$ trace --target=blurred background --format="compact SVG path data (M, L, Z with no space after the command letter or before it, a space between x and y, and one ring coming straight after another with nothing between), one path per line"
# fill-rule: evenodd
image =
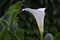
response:
M44 22L45 20L44 25L44 37L46 33L51 33L54 37L55 40L60 40L60 0L0 0L0 17L2 17L6 11L7 11L10 6L19 1L23 1L23 7L21 8L27 8L27 7L35 9L42 8L46 7L44 8L46 8L45 12L46 14L45 18ZM24 39L25 40L39 40L40 36L39 38L39 32L35 18L30 14L28 14L30 12L22 12L27 14L19 14L16 16L19 18L17 22L20 29L21 30L25 31L24 32L24 35L22 36Z

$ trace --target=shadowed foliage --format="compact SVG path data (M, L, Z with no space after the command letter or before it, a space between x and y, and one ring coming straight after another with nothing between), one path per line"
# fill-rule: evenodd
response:
M60 33L60 0L0 0L0 16L1 18L6 11L7 11L10 6L19 1L23 1L23 7L20 9L24 8L28 8L27 7L36 9L46 7L45 13L46 12L45 20L44 24L45 22L44 28L45 26L44 31L44 37L46 33L51 33L53 35L54 39L55 40L60 40L60 35L59 37ZM18 14L16 19L18 24L19 30L16 35L17 35L20 37L22 36L21 40L39 40L40 36L39 38L39 33L36 22L35 18L30 14L27 13L29 12L24 12L21 14ZM18 35L21 31L22 32L21 35ZM22 14L24 13L25 13L27 14ZM4 32L6 32L5 30ZM2 25L1 24L1 26L2 26ZM1 33L0 32L0 34L1 34ZM23 34L24 34L24 35L23 36Z

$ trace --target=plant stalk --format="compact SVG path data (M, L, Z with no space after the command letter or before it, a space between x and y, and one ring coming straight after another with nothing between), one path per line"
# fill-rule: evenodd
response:
M40 36L40 40L43 40L43 34L44 28L43 21L40 25L39 23L38 29L39 27Z

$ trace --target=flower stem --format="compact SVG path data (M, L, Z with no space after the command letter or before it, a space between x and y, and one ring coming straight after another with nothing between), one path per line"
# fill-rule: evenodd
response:
M40 40L43 40L43 32L40 32Z
M41 23L38 27L39 28L40 36L40 40L43 40L43 29L44 29Z

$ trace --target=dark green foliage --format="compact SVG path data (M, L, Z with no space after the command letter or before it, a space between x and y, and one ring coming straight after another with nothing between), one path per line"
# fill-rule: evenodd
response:
M16 35L21 39L19 40L24 40L24 35L25 37L24 33L24 30L18 30L16 33Z
M2 34L0 35L0 40L20 40L20 37L16 36L16 33L13 32L19 31L17 29L18 26L17 26L17 23L16 20L15 20L18 13L21 9L23 4L22 1L20 1L11 6L0 19L0 27L2 27L1 32L0 33ZM16 29L14 29L16 27ZM13 28L14 27L14 28Z
M57 34L56 36L55 34L55 40L60 40L60 32L58 33Z
M37 24L35 18L31 15L33 14L27 14L30 12L21 12L23 13L19 14L19 19L18 24L19 28L25 31L24 34L24 40L39 40L40 37L38 36L40 35L39 32Z
M45 28L44 28L44 38L46 33L51 33L53 36L55 40L60 40L60 36L59 35L60 35L60 0L26 0L24 1L23 8L30 7L30 8L34 8L37 9L37 8L46 7L45 25L44 26ZM36 22L33 16L32 15L25 12L26 14L18 14L17 20L16 18L17 22L18 22L18 28L19 28L19 30L16 35L18 35L20 38L22 34L22 38L21 38L22 40L39 40L39 33ZM16 2L21 0L13 0L11 1L11 0L0 0L0 18L4 14L12 4L14 4ZM23 33L20 35L19 33ZM3 27L0 27L0 28L3 28ZM6 31L5 32L6 33ZM1 33L0 34L1 35ZM10 15L9 15L10 16ZM1 23L0 23L1 24ZM2 25L1 25L2 26Z

